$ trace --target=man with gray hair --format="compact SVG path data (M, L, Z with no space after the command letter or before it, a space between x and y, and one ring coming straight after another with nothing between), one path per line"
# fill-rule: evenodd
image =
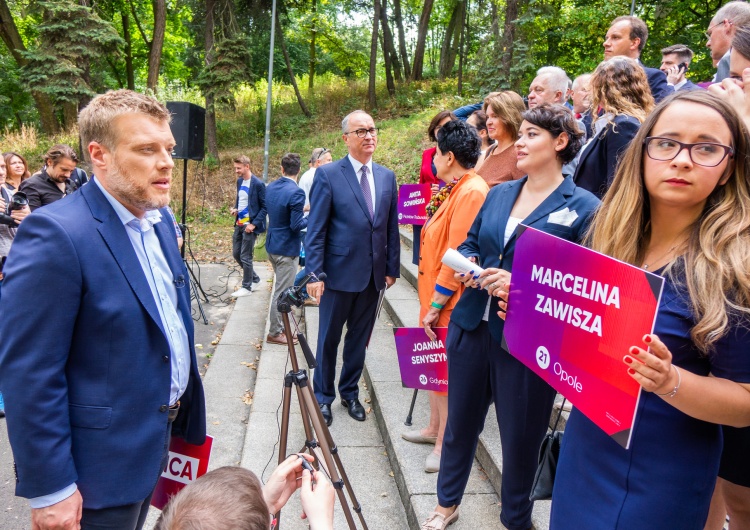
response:
M551 66L547 66L539 69L535 78L530 85L528 100L528 106L530 109L545 103L550 104L559 104L564 105L567 100L568 88L570 80L564 70L558 67Z
M587 73L577 76L573 82L571 92L573 112L575 116L585 133L587 138L593 137L592 122L591 103L590 82L591 74Z
M737 27L750 25L750 4L744 1L731 1L720 8L712 19L705 34L707 38L706 46L711 50L712 65L718 69L712 81L717 83L728 77L730 68L729 64L731 44Z
M342 122L342 137L348 149L348 156L317 169L311 192L311 206L305 243L306 257L306 271L319 277L324 271L328 277L324 281L315 281L307 285L308 293L320 303L317 354L318 367L314 371L314 391L325 421L329 426L333 419L331 406L336 396L335 381L337 352L343 328L347 328L343 351L343 365L338 386L339 395L350 416L359 421L365 421L366 413L358 398L358 384L364 365L366 347L375 322L379 293L394 284L400 273L400 249L397 212L398 188L394 172L371 161L377 145L378 131L372 117L361 109L346 116Z

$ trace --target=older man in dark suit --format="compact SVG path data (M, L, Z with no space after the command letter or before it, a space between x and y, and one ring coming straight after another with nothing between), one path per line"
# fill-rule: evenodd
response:
M633 16L622 16L615 19L608 30L603 44L605 60L618 56L627 56L640 62L640 57L648 38L648 29L645 23L640 18ZM647 67L641 64L647 76L652 95L657 103L674 92L674 88L667 83L666 75L658 69Z
M195 352L187 274L177 246L174 226L167 214L175 141L170 131L168 110L155 99L124 89L95 97L81 113L78 128L97 176L79 191L28 216L21 225L6 263L0 323L0 386L8 399L7 412L8 431L17 471L16 495L31 499L33 529L105 528L131 530L143 527L153 489L166 464L170 435L184 436L190 443L202 443L205 437L205 403ZM50 259L65 265L51 273Z
M301 246L301 235L308 223L308 218L304 217L305 193L297 184L296 180L300 169L300 156L295 153L286 153L281 161L282 176L268 185L266 193L266 204L269 220L266 242L266 249L275 273L276 282L271 304L269 333L266 339L269 343L288 345L280 314L277 309L278 298L287 289L293 285L298 265Z
M326 281L307 284L309 294L320 301L320 319L317 349L318 366L314 374L314 391L327 424L332 422L331 405L335 398L334 384L337 352L344 324L347 328L343 353L344 363L337 387L343 404L354 419L364 421L366 417L364 409L358 399L358 383L364 364L366 346L374 324L379 292L393 284L399 275L399 241L397 211L398 190L394 172L371 161L377 145L377 131L373 118L362 110L351 112L342 122L342 133L349 152L348 156L318 168L311 192L311 205L305 242L307 271L319 275L322 271L328 275Z

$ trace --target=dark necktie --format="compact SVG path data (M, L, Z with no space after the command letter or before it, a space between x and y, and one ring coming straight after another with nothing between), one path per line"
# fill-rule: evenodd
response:
M361 169L361 176L360 183L361 187L368 210L371 218L375 217L374 216L374 212L372 196L368 178L368 167L364 164Z

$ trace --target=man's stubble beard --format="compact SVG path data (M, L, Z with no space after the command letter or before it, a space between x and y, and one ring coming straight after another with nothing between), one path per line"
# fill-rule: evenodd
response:
M137 184L128 177L116 161L112 166L108 179L109 183L114 195L136 208L140 210L149 211L158 209L167 206L170 201L170 194L168 191L165 197L156 199L150 199L145 191L139 188Z

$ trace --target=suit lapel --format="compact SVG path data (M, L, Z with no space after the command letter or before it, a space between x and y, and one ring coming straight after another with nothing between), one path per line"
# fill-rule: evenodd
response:
M567 177L541 204L520 223L528 226L537 222L566 204L566 200L573 192L575 188L572 178ZM514 231L505 247L506 251L509 245L514 244L517 231ZM515 202L515 199L512 203L508 201L512 206Z
M96 184L92 183L81 189L94 216L100 223L98 230L141 304L166 337L158 310L148 283L124 225Z
M340 167L342 173L350 187L359 205L367 219L373 224L373 220L370 216L359 181L349 160L348 157L344 157L341 161ZM376 195L377 193L377 185L376 187Z
M373 162L372 164L375 193L373 200L373 220L377 219L380 207L382 202L381 197L385 182L385 179L383 173L383 168Z

